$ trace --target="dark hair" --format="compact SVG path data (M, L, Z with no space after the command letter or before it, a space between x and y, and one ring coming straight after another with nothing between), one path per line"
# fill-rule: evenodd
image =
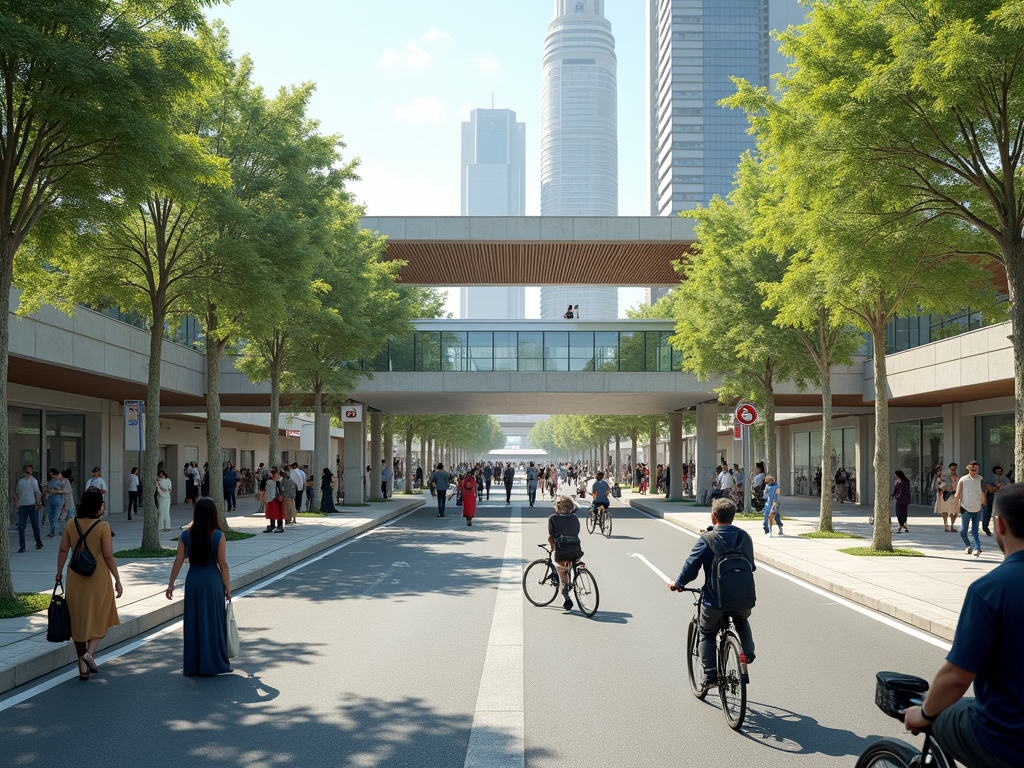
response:
M326 477L332 477L333 479L333 474L329 468L324 468L323 471L322 475Z
M955 462L951 462L948 464L948 468L957 467L958 467L958 464Z
M100 517L101 512L104 502L103 495L99 489L95 488L88 488L83 493L77 507L76 516L91 519L96 519Z
M897 469L894 473L896 477L904 481L909 482L907 477L902 470Z
M133 467L130 473L133 474L138 471L138 467Z
M992 467L992 471L993 473L998 470L1003 470L1002 466L997 464Z
M595 476L597 480L602 480L604 476L604 472L598 471Z
M165 469L162 468L157 470L157 477L164 476L162 477L167 478L167 474Z
M100 468L99 467L95 467L90 471L98 473L100 472Z
M196 501L194 509L193 524L188 528L190 541L189 554L189 560L190 566L202 567L209 564L211 552L210 539L214 530L221 530L215 503L212 499L203 497Z
M1015 483L1006 486L996 494L993 509L994 515L1005 521L1011 533L1015 538L1024 539L1024 483Z
M714 514L720 524L727 525L731 524L734 520L737 510L737 505L732 499L724 498L718 498L713 501L712 506L712 514Z
M52 477L60 473L56 468L50 468L48 471L49 475Z

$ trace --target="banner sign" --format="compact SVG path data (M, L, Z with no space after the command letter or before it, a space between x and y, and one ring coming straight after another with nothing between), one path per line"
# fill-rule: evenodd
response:
M341 410L342 422L361 422L363 418L363 405L359 404L348 404L343 406Z
M138 400L125 400L124 405L124 439L125 451L138 452L145 451L145 415L144 411L145 405L144 401Z
M286 437L291 438L296 438L301 437L301 430L286 430Z

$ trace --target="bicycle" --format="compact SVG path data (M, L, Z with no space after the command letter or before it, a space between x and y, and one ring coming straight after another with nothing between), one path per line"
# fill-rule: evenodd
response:
M558 595L560 584L557 568L553 560L553 551L543 544L538 544L547 554L546 558L537 559L528 565L524 573L522 583L525 596L534 606L543 607L553 602ZM599 592L596 580L585 564L578 560L571 563L568 576L570 584L576 598L576 603L582 613L589 618L596 613L599 602Z
M738 638L732 628L732 620L726 615L718 631L717 685L725 718L732 729L739 730L744 722L747 701L746 688L749 679L746 661ZM710 689L703 685L705 671L700 653L700 612L702 591L698 589L679 588L694 594L695 615L691 620L687 631L688 675L691 691L698 700L703 700Z
M589 510L587 520L587 529L589 534L593 534L595 529L599 527L603 535L610 538L612 531L612 518L611 511L608 505L602 502L595 502Z
M889 738L882 739L871 744L858 757L856 768L904 768L926 766L937 768L952 768L956 765L953 759L947 755L935 741L929 728L922 731L926 736L921 751L903 741ZM879 672L876 676L875 703L884 713L903 722L906 708L921 704L929 685L924 679L892 672Z

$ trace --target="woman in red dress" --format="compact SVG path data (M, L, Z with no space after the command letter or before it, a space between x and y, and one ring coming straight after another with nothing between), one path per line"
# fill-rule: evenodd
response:
M475 511L477 502L477 481L472 473L467 473L459 485L460 490L462 491L463 515L466 519L467 526L472 526L472 519L475 515Z

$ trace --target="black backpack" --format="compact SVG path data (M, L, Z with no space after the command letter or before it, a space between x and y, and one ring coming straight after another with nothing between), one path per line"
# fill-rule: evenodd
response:
M718 601L714 608L723 611L734 611L754 608L756 601L756 596L753 572L754 565L747 557L742 546L747 534L741 531L735 547L728 547L720 535L714 531L708 531L701 535L715 556L710 570L710 585L716 596Z

